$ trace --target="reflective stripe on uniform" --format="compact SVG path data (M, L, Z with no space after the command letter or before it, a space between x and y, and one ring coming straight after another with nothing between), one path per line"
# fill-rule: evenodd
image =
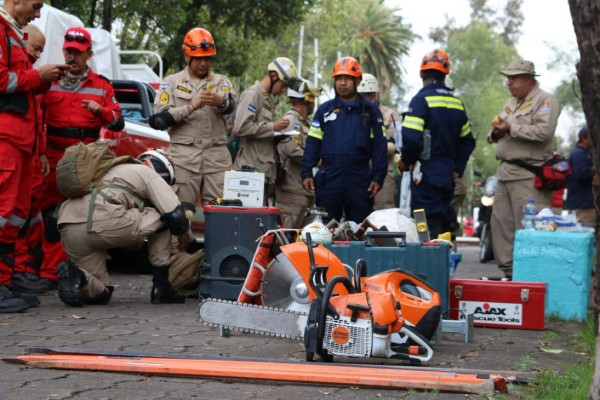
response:
M448 96L427 96L425 98L430 108L438 107L442 107L460 110L464 112L464 107L461 101L457 98L452 97Z
M410 128L418 131L423 132L425 123L424 119L418 117L406 115L404 119L402 125L402 127Z
M463 137L469 135L471 132L471 126L470 121L468 121L462 126L460 137Z
M14 72L9 72L9 74L7 86L5 93L11 93L15 92L16 88L17 88L18 80L17 74Z
M106 93L104 89L83 87L75 91L79 94L87 94L96 95L104 97ZM53 86L49 89L52 91L73 93L73 90L69 90L65 89L59 85L51 85Z
M316 125L313 123L308 133L308 136L313 137L317 139L322 140L323 138L323 132L320 127L319 125Z
M0 217L0 228L4 228L6 225L8 223L19 228L20 228L26 223L27 219L24 219L14 215L8 219L1 216Z
M30 227L32 227L36 225L42 221L42 215L40 211L38 214L31 218L30 223Z

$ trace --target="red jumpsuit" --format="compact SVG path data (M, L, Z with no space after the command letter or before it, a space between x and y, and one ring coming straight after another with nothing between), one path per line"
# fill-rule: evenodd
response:
M45 128L43 122L43 117L40 105L42 99L42 95L37 95L36 100L37 122L36 127L38 135L37 150L37 156L33 156L33 166L31 196L31 205L27 230L24 236L18 238L15 244L15 257L14 272L30 273L35 275L39 275L43 258L42 243L44 228L42 215L40 206L43 196L43 174L41 167L40 156L46 154L46 141Z
M0 284L9 285L14 267L14 245L20 230L25 226L30 210L33 163L33 156L36 152L36 111L35 92L45 90L48 86L40 77L39 72L33 69L26 50L27 33L23 39L10 27L4 18L0 16Z
M49 90L43 96L42 107L44 111L44 121L46 125L47 149L47 155L50 166L50 172L44 179L44 186L41 207L44 213L45 225L45 233L43 243L44 258L40 272L40 277L57 281L56 268L59 263L68 259L68 255L64 251L58 236L52 234L56 223L50 214L55 214L54 210L62 199L56 184L56 167L57 163L63 155L66 148L79 142L90 143L98 140L101 126L114 130L121 130L123 125L121 109L115 97L113 88L109 80L88 69L88 76L73 90L64 89L58 82L54 82ZM91 100L103 106L103 111L98 115L93 114L82 106L82 100Z

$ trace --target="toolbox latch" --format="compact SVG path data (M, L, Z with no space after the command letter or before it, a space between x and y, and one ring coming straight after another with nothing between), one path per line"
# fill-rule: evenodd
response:
M462 295L463 290L463 286L461 285L456 285L454 288L454 294L457 299L460 299Z
M521 298L522 302L528 302L529 299L530 289L526 288L522 288L521 291Z

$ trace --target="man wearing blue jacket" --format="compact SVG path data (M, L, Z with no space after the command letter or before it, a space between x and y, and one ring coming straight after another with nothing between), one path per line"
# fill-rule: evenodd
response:
M386 136L382 129L383 117L376 104L365 99L358 94L357 88L361 81L362 75L359 62L351 57L342 57L336 62L333 74L336 97L320 106L315 114L307 139L302 162L302 184L305 190L315 193L316 206L325 208L328 214L325 223L333 218L340 221L343 215L345 220L360 223L372 212L374 196L381 188L387 172ZM318 170L313 177L313 168L318 166Z
M471 125L461 100L454 96L444 84L445 77L450 71L450 61L448 55L439 48L425 55L422 61L420 74L424 87L412 98L402 124L402 157L398 164L399 170L412 170L411 194L411 210L424 209L432 238L436 238L441 233L454 231L457 227L456 212L451 205L454 189L454 178L462 176L469 158L475 147L475 139L471 131Z
M594 197L592 188L593 170L593 162L591 152L591 144L589 140L588 129L585 127L578 132L578 142L568 158L572 168L572 175L567 187L567 195L566 204L569 209L575 211L577 219L581 224L595 228L598 220L598 216L594 206Z

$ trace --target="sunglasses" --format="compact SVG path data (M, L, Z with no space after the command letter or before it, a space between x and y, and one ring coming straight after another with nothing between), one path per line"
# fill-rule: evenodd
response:
M83 36L67 34L64 38L66 42L67 41L74 41L80 43L89 43L89 40Z
M204 41L206 42L202 42L198 45L190 45L186 43L184 44L192 51L194 51L199 49L206 50L214 47L214 44Z

